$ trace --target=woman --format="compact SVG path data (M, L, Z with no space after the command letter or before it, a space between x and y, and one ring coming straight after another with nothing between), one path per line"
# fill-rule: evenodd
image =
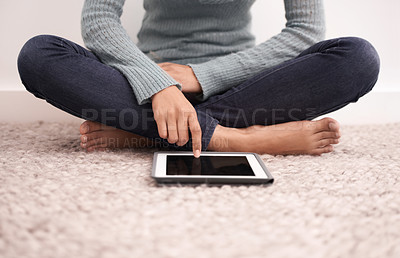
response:
M255 0L144 0L146 13L138 36L139 42L136 47L119 22L125 0L85 0L82 16L82 33L85 44L91 51L62 38L46 35L38 36L28 41L22 49L18 59L18 66L23 85L34 95L69 113L87 120L80 126L81 146L89 151L118 147L138 147L143 144L163 143L178 149L193 150L195 157L199 156L201 150L225 151L240 151L275 154L307 154L318 155L333 151L333 145L339 142L340 134L338 122L330 118L314 121L309 120L343 107L369 92L376 82L379 71L379 57L374 48L365 40L358 38L341 38L324 41L324 17L322 0L284 0L287 24L280 34L256 46L250 30L250 8Z

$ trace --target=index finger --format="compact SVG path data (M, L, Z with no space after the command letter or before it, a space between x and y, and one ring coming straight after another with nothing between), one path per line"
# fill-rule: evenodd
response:
M201 151L201 141L202 135L201 126L200 128L199 122L196 116L193 115L189 117L189 127L191 132L192 140L192 147L194 155L197 159L200 155Z

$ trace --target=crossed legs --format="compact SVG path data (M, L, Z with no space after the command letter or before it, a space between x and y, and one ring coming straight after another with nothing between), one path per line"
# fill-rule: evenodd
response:
M338 143L340 137L339 124L335 120L328 118L317 121L308 121L337 109L357 100L372 89L377 79L379 68L379 58L372 46L364 40L357 38L341 38L318 43L295 58L271 69L266 70L222 94L213 96L206 101L195 106L202 127L205 149L217 151L245 151L275 154L310 154L319 155L333 150L332 145ZM138 106L124 77L115 70L102 64L93 54L71 42L53 36L42 36L28 42L21 52L18 63L22 81L28 90L37 96L70 113L89 120L81 125L81 146L89 151L112 148L153 146L157 143L167 143L158 137L156 127L151 115L143 116L143 110L151 111L151 105ZM96 110L112 108L119 116L105 122L98 114L95 119L84 114L83 109ZM120 115L127 106L134 110L132 117ZM43 49L49 49L49 44L58 55L45 54ZM98 69L108 72L106 79L100 76ZM72 63L83 66L75 70L70 67ZM124 124L134 124L135 122L141 125L127 128ZM44 67L45 62L52 67ZM57 60L51 60L55 55Z

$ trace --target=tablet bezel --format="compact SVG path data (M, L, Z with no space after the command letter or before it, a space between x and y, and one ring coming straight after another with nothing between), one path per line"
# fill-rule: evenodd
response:
M158 183L272 183L274 179L259 156L255 153L233 152L210 152L204 151L200 154L203 156L233 156L246 157L255 175L253 176L209 176L211 175L203 176L166 175L166 163L168 155L174 156L178 155L193 156L193 152L185 151L180 152L155 152L154 155L152 176Z

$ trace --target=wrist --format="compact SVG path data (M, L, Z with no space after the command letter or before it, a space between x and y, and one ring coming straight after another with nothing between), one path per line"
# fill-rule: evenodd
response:
M195 94L202 93L203 91L201 85L194 71L190 65L186 65L186 69L189 70L185 73L188 75L186 80L186 84L183 84L182 87L182 92L189 93L197 93Z
M182 84L182 92L189 93L202 93L202 88L198 80L191 67L189 67L191 76L189 78L185 84Z
M150 99L153 100L156 96L168 89L171 90L172 88L172 91L174 87L175 88L179 91L180 91L179 87L176 85L171 85L159 91L151 96Z

